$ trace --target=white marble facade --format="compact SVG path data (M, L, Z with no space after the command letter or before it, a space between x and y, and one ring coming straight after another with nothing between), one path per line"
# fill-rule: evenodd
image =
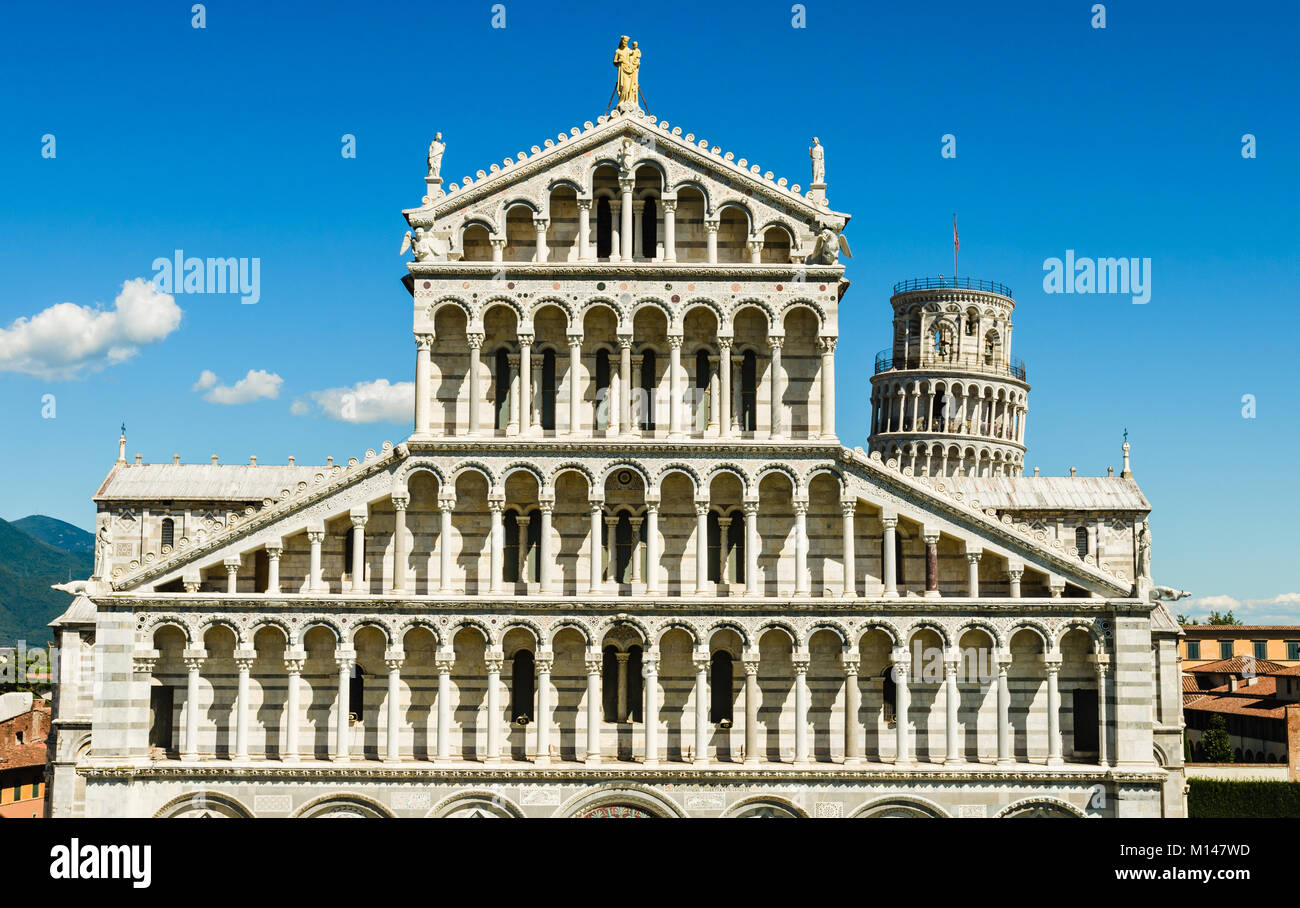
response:
M431 174L422 206L406 211L417 259L408 265L416 353L414 430L407 440L329 465L131 463L123 447L98 495L96 574L55 627L61 647L50 811L63 816L642 816L1181 816L1184 811L1176 627L1150 589L1142 537L1150 508L1128 469L1112 477L1024 477L1026 374L1010 356L1011 297L1003 287L904 286L895 296L895 347L875 371L871 451L842 445L835 430L837 312L848 283L833 248L849 217L829 207L823 183L808 191L634 109L573 129L456 184ZM963 419L923 419L949 387L960 389ZM868 397L864 371L848 369L849 400Z

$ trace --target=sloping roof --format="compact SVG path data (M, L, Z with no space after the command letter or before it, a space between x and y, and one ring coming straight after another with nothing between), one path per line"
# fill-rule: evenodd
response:
M1191 691L1197 691L1201 690L1198 681L1194 676L1185 673L1181 675L1182 689L1184 693Z
M1173 635L1182 635L1182 630L1176 619L1169 610L1166 602L1160 600L1151 612L1152 632Z
M1226 632L1232 632L1255 633L1266 632L1294 634L1300 634L1300 626L1286 625L1230 625L1198 624L1196 625L1183 625L1184 631L1204 632L1210 634L1216 634Z
M1232 658L1191 667L1185 670L1194 673L1209 673L1242 674L1248 671L1256 675L1271 675L1288 668L1280 664L1265 660L1255 659L1250 656L1237 656Z
M1229 692L1226 685L1205 693L1190 701L1184 695L1184 709L1198 711L1231 714L1278 720L1285 719L1286 702L1275 699L1275 685L1270 679L1260 678L1252 685L1238 688L1237 692Z
M1293 665L1268 673L1272 676L1288 676L1293 677L1300 676L1300 665Z
M266 498L278 499L283 490L295 488L301 482L309 483L317 473L331 469L324 466L295 465L149 464L118 464L109 474L94 497L95 501L168 499L238 501L260 501Z
M946 480L968 497L976 498L983 507L1014 511L1031 510L1072 510L1149 511L1151 507L1134 480L1119 477L1047 476L996 476L978 477L954 476Z
M80 595L75 598L67 610L57 618L50 622L50 627L75 624L95 624L97 611L92 601L86 595Z

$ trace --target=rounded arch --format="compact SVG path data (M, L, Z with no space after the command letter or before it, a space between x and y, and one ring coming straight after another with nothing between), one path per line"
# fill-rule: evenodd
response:
M358 618L352 626L348 639L350 643L355 644L357 634L364 628L373 628L381 632L384 636L387 646L392 647L395 642L391 629L380 619L373 617ZM400 636L397 641L401 640Z
M744 798L736 802L726 809L721 816L725 818L738 818L752 810L764 807L769 807L775 810L786 812L797 818L808 818L807 812L788 798L766 794L761 794Z
M1006 818L1021 814L1025 816L1043 816L1042 809L1046 809L1048 816L1054 815L1059 816L1066 815L1078 818L1087 818L1087 814L1068 802L1061 799L1047 796L1034 796L1015 801L1005 807L994 816L998 818Z
M953 645L947 628L935 619L921 618L916 620L907 627L906 634L906 640L910 644L913 637L921 630L932 630L937 634L945 647L949 647Z
M585 322L588 316L597 310L603 308L609 310L616 323L616 330L625 333L626 321L625 314L622 307L614 300L607 296L599 295L586 298L582 302L577 314L577 326L571 325L570 328L576 332L576 327L582 327L584 336L588 334L585 330Z
M693 297L679 304L678 308L680 321L678 323L683 325L690 312L696 309L704 309L712 313L717 322L717 330L720 335L728 336L722 331L722 327L729 324L728 318L722 306L714 299L707 297Z
M797 650L802 648L802 636L792 622L780 618L772 617L764 620L756 626L753 637L757 644L768 630L778 629L783 631L789 636L792 646Z
M510 818L522 818L526 815L516 803L497 792L485 789L460 791L445 798L436 804L425 816L430 818L451 817L463 811L476 809L491 816Z
M841 493L847 490L846 480L842 472L830 462L812 466L807 470L802 480L804 488L808 488L817 476L826 475L834 479Z
M573 460L556 465L549 473L547 485L552 488L556 487L561 476L570 472L580 475L587 481L589 493L599 488L597 484L595 476L585 464Z
M674 801L664 794L648 786L627 782L614 782L589 791L584 791L572 797L560 806L552 816L559 817L580 817L595 809L608 806L623 805L639 808L653 816L664 818L685 818L689 814Z
M669 618L659 627L653 641L657 647L661 644L664 636L672 630L677 629L683 630L690 635L695 646L700 646L703 640L698 629L687 620L678 618Z
M789 239L792 249L798 247L797 231L785 218L779 216L770 218L755 230L756 234L763 235L770 229L780 229L786 233Z
M400 490L405 491L409 486L410 479L420 473L427 473L433 476L440 488L445 488L447 484L442 468L430 459L422 458L410 458L395 473L393 479L394 491Z
M1037 635L1043 647L1044 654L1054 650L1054 636L1049 628L1039 620L1031 618L1019 618L1007 629L1006 638L1008 647L1017 633L1026 629L1030 630Z
M760 468L754 480L754 485L756 489L761 486L763 480L769 475L778 474L783 476L790 481L792 488L792 494L798 497L804 493L805 487L793 468L783 463L770 463Z
M583 636L585 644L590 648L593 644L593 634L590 628L580 620L571 618L562 618L549 626L546 641L546 646L553 646L556 635L564 629L573 629Z
M168 614L153 616L143 629L143 637L152 643L158 631L165 627L174 627L182 633L188 646L194 644L194 637L189 627L180 616ZM198 639L202 641L202 633Z
M750 478L741 465L731 462L714 463L709 471L703 478L701 486L707 489L711 489L713 482L721 475L730 475L736 478L741 485L742 497L749 494Z
M232 618L218 615L202 618L196 629L195 640L202 644L208 631L218 626L228 628L234 635L237 648L243 648L246 642L244 634Z
M249 640L254 640L261 629L272 627L279 629L285 638L287 646L295 639L293 630L285 620L277 616L271 615L262 615L254 620L248 629Z
M753 649L755 639L741 623L733 619L725 618L718 618L705 625L701 632L704 641L712 648L712 639L720 631L729 630L735 633L740 637L744 649Z
M655 493L662 493L662 486L665 479L670 473L680 473L686 476L691 483L694 491L698 493L702 487L699 476L695 469L689 465L681 462L672 462L663 466L655 476L652 488Z
M1073 630L1082 630L1087 633L1091 641L1093 654L1100 654L1103 650L1103 642L1093 622L1079 618L1067 619L1061 624L1053 638L1053 648L1059 650L1064 637Z
M503 201L498 208L499 217L504 217L513 207L522 206L526 207L536 215L541 214L542 208L537 202L530 198L523 196L512 196Z
M426 307L426 315L430 323L434 321L439 310L447 306L455 307L463 312L467 321L467 327L473 323L473 309L467 300L459 296L449 295L437 299Z
M813 300L806 297L798 297L782 303L777 316L778 323L783 327L786 319L794 311L798 309L806 309L817 321L820 335L827 327L827 315L824 308Z
M950 815L936 803L928 799L915 795L898 796L890 795L867 802L850 813L850 818L863 818L883 815L893 808L911 812L915 815L936 818L948 818Z
M370 818L389 818L394 816L389 808L373 798L353 793L333 793L319 796L309 801L290 815L295 818L327 817L332 814Z
M593 628L593 636L602 646L606 637L615 627L625 626L634 628L640 633L643 643L647 645L652 641L656 639L649 629L648 625L641 619L635 616L621 614L603 617Z
M534 323L537 315L544 308L552 306L561 310L566 318L566 334L571 330L577 317L570 301L558 296L544 296L533 300L528 310L528 323Z
M491 310L499 306L509 309L516 317L516 332L523 331L529 323L524 306L517 298L503 294L496 294L480 301L478 309L480 323Z
M442 647L447 645L442 631L432 619L425 617L413 616L405 619L396 626L395 639L404 646L406 636L413 630L417 628L425 629L433 635L436 647Z
M480 461L462 461L453 467L448 478L448 488L454 489L461 476L470 472L480 474L486 481L490 490L499 485L490 467Z
M670 330L674 322L674 312L672 306L666 301L658 297L649 296L636 299L626 311L627 320L629 324L641 310L647 308L659 311L665 316Z
M226 817L253 818L254 814L244 803L230 795L220 792L208 790L201 790L173 798L154 813L154 818L164 818L181 817L191 813L198 813L203 816L205 811L212 811Z
M997 626L990 621L978 618L971 618L961 622L953 629L953 645L959 645L964 634L969 630L979 630L989 635L997 648L1004 649L1006 645L1006 640Z
M532 476L538 484L539 493L545 487L546 483L544 474L533 463L525 461L515 461L502 468L500 483L502 487L512 475L519 472L525 472Z
M736 320L743 311L752 308L759 310L766 319L766 328L770 336L774 331L777 321L774 310L767 301L753 297L745 297L734 302L726 324L731 329L730 333L734 334Z
M447 637L449 644L461 630L472 628L478 631L483 637L488 648L499 644L499 637L494 636L491 628L483 619L469 616L460 616L452 621L448 628Z
M872 618L861 622L856 633L855 644L860 646L862 638L875 629L881 630L889 636L894 647L898 647L903 637L900 629L889 620L882 618Z
M499 639L504 640L508 632L515 628L527 631L532 635L535 647L540 648L547 639L546 635L540 624L533 619L520 616L512 616L502 625L499 631Z
M671 185L665 184L665 194L678 194L684 189L696 191L703 197L706 217L713 213L713 202L708 187L701 181L689 178L685 178Z
M814 620L806 629L801 648L807 649L814 634L821 630L828 630L834 632L840 639L842 646L850 646L850 642L853 638L847 627L838 620L829 618L820 618Z
M322 627L330 631L334 634L337 646L347 638L341 627L334 619L325 616L313 615L304 620L295 637L291 638L295 643L302 641L308 631L316 627Z
M651 487L651 478L646 468L636 461L628 459L624 460L609 461L600 471L598 481L598 488L603 490L611 475L618 470L631 470L641 478L644 490L649 491Z

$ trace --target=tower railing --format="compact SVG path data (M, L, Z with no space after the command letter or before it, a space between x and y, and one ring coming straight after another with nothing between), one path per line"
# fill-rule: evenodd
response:
M1006 364L996 359L990 362L985 360L984 355L952 355L946 356L913 354L906 356L894 356L891 347L876 353L874 372L878 374L889 371L911 369L955 369L965 371L975 371L999 374L1008 374L1021 381L1026 381L1026 367L1021 359L1012 356Z
M893 294L919 290L942 289L967 289L994 293L1009 298L1013 297L1011 288L1001 282L967 278L961 279L938 277L934 278L926 277L897 282L893 286Z

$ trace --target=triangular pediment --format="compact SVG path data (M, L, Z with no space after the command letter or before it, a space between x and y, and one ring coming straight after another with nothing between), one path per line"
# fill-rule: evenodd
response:
M431 229L437 234L456 236L467 222L483 223L493 235L504 233L504 211L521 203L542 214L547 210L549 193L557 186L570 185L580 199L592 197L592 172L607 163L628 174L648 165L662 172L664 198L674 198L679 188L690 186L703 192L710 218L728 206L739 206L749 213L751 230L760 232L772 224L782 224L803 248L825 227L840 233L850 216L831 209L818 190L806 190L704 139L640 112L617 113L546 140L544 146L535 145L460 181L443 181L421 207L403 211L411 226Z

